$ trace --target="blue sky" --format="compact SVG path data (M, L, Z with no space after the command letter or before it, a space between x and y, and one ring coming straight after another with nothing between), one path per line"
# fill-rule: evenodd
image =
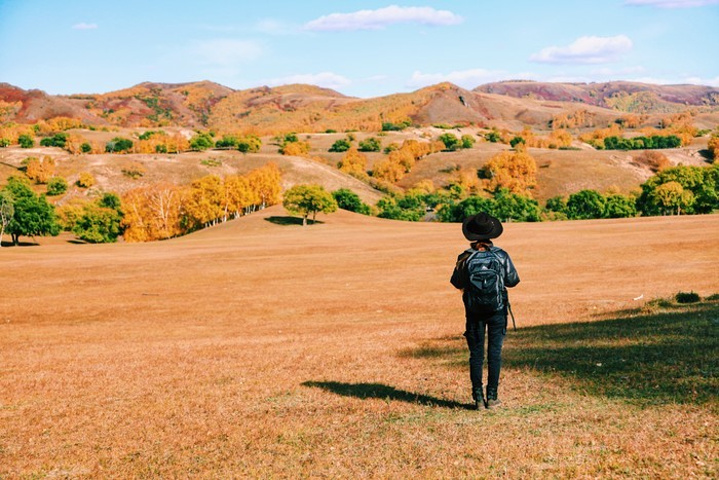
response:
M310 83L332 88L350 96L369 97L409 91L447 80L469 89L493 81L512 79L583 82L617 80L631 80L658 83L690 83L719 86L719 0L625 0L381 1L236 1L206 0L201 2L129 0L0 0L0 80L26 89L37 88L52 94L103 93L147 81L174 83L209 80L237 89L292 83Z

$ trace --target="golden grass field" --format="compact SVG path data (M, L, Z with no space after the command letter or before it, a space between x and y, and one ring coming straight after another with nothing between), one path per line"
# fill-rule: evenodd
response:
M505 408L489 411L472 411L463 332L464 324L460 296L448 283L455 257L466 246L458 224L402 223L341 212L319 218L322 223L302 228L278 206L175 240L144 244L82 245L67 242L71 237L37 238L39 245L0 249L2 282L0 315L0 478L529 478L717 478L719 474L717 370L719 310L713 302L665 311L644 302L691 289L704 297L719 292L719 215L506 225L498 244L510 253L523 280L511 294L519 330L507 332L500 392ZM657 336L678 320L691 323L697 337ZM688 378L679 369L684 352L697 365Z

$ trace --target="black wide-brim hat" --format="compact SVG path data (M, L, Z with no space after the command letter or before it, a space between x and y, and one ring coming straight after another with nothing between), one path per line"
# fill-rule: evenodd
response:
M462 231L465 237L470 241L491 239L499 237L503 231L503 227L500 221L496 218L486 213L482 212L468 217L463 222L462 227Z

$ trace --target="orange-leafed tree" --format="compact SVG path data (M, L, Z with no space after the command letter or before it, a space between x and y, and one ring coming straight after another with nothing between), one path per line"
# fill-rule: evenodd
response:
M205 227L216 224L223 217L223 202L224 194L222 180L217 175L209 175L193 181L187 191L187 201L185 205L185 210L188 216L189 221L197 228Z
M367 157L358 151L356 147L352 147L344 154L337 167L342 171L359 179L366 179L367 175L366 171L367 167Z
M41 160L35 157L29 157L26 161L26 176L38 184L44 184L55 174L55 162L50 156L46 156Z
M403 178L406 172L405 168L397 162L392 160L391 158L387 158L375 163L372 170L372 177L391 183L394 183Z
M122 222L124 229L124 239L129 242L140 242L166 239L186 233L182 220L184 214L183 207L183 192L181 188L171 184L164 183L136 189L129 191L123 196L122 203L124 214Z
M719 157L719 133L718 133L711 136L708 142L708 149L712 155L713 159L716 161Z
M252 171L247 176L251 189L255 192L259 201L258 206L260 209L280 203L281 198L281 174L277 165L273 163L268 164Z
M511 152L502 152L492 157L483 168L484 172L483 176L486 178L486 189L491 192L496 192L503 188L508 190L512 193L528 195L530 190L535 187L537 182L536 178L537 166L536 161L526 152L520 149L519 151Z
M259 203L259 197L256 192L252 190L248 178L244 176L234 175L225 178L223 182L223 220L240 217L248 212L252 206Z

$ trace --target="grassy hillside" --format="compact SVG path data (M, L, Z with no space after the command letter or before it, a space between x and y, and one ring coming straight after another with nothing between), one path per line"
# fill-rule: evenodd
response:
M152 244L73 245L60 238L39 239L43 247L2 249L3 271L5 282L0 341L0 421L0 474L3 478L58 477L192 477L473 478L504 476L508 478L716 478L719 473L717 379L716 300L685 307L648 300L692 289L705 297L719 291L715 270L719 249L719 225L714 216L676 217L506 225L499 244L512 254L523 282L511 293L519 330L507 332L500 394L506 407L495 411L470 411L469 380L465 365L461 301L447 281L456 255L466 244L457 225L396 222L343 213L319 217L324 223L304 228L286 220L284 210L276 207L178 239ZM682 240L667 247L667 232L681 232Z

